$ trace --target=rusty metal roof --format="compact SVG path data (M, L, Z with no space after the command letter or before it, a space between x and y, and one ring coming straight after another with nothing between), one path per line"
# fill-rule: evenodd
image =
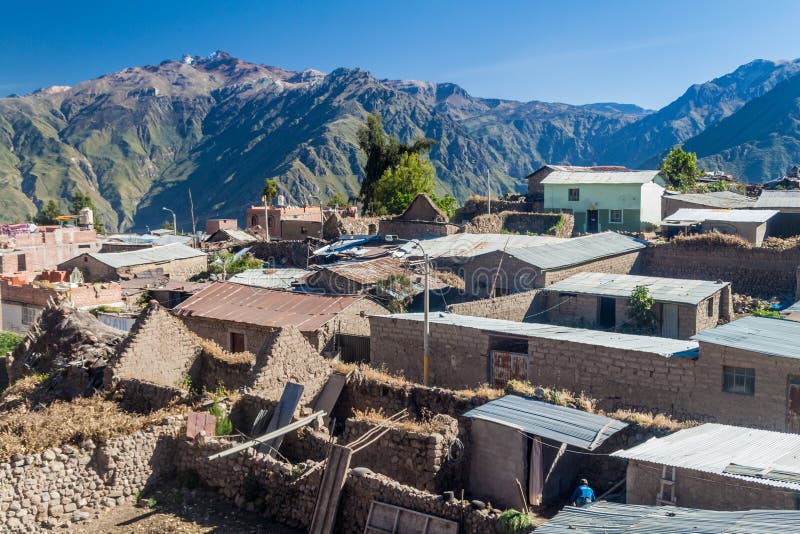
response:
M424 283L424 277L420 274L412 271L406 262L390 257L380 257L373 260L344 262L330 265L320 266L320 272L329 271L347 280L363 285L375 284L393 275L403 275L409 277L413 283ZM447 286L431 272L429 282L430 289L441 289ZM314 275L312 274L307 279L310 285L314 285Z
M294 326L304 332L315 331L364 296L325 295L275 290L225 282L218 282L197 293L173 309L173 313L180 317L199 317L269 327L281 327Z

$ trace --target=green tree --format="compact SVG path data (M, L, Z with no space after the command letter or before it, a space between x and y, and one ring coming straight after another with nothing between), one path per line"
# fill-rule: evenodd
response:
M386 308L392 313L405 313L412 299L414 291L414 287L410 278L404 275L394 275L394 274L376 283L374 290L376 296L384 302Z
M405 152L401 157L398 165L385 171L375 188L373 208L392 214L402 213L419 193L431 193L434 187L435 169L429 160L421 158L417 153Z
M628 314L632 322L634 327L643 333L652 333L657 323L654 308L655 304L655 300L650 294L646 286L636 286L633 290L628 300Z
M41 210L39 214L34 219L34 223L41 225L50 225L56 223L56 217L61 216L62 214L58 205L55 201L51 199L46 204Z
M686 152L681 147L674 147L661 163L659 168L664 174L668 181L668 184L678 189L689 189L695 186L697 179L701 176L702 172L697 165L697 158L696 153Z
M165 220L162 225L162 229L170 230L175 232L175 228L172 221L169 220Z
M457 207L457 200L448 193L443 197L439 197L431 192L429 195L436 205L446 213L449 218L453 216Z
M357 134L359 147L363 150L367 157L364 167L364 178L361 184L360 195L364 211L370 211L374 203L377 185L387 170L399 165L402 155L406 153L413 153L417 154L426 153L430 150L435 141L427 138L418 138L409 144L402 143L396 139L387 135L383 128L381 116L375 114L369 114L366 122L359 130Z
M340 191L338 191L329 199L327 204L330 206L336 206L343 207L349 205L349 200L347 196Z
M88 207L95 211L95 207L91 199L90 195L86 194L77 191L72 194L72 200L71 213L75 215L79 214L80 210L84 208L84 207Z

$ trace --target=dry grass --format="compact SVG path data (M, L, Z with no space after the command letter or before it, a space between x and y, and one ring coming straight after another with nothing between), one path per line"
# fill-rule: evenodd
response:
M473 389L465 389L455 390L454 394L463 398L475 398L475 397L489 401L499 398L506 394L504 390L491 387L489 384L483 384Z
M711 233L684 235L680 235L672 238L671 243L683 246L698 246L725 247L747 249L754 248L749 242L737 236L730 235L717 232L709 232Z
M677 421L667 414L644 412L640 412L629 410L618 410L614 412L603 414L609 417L627 422L641 427L646 429L655 428L660 428L671 431L675 431L699 425L697 421Z
M66 443L78 444L88 439L102 441L114 436L130 434L161 422L165 416L180 412L177 408L161 410L147 415L134 414L124 411L114 402L105 399L98 395L90 398L78 398L70 402L56 401L36 411L30 410L23 406L0 415L0 458L4 459L16 454L27 454L37 452Z
M761 247L780 251L794 249L800 247L800 236L791 237L782 239L780 238L770 237L764 240Z
M412 420L407 418L396 421L389 422L386 426L405 431L426 434L438 433L443 430L441 423L437 421L431 413L423 409L423 414L420 420ZM363 411L357 410L353 410L353 417L358 420L377 425L386 423L389 416L384 413L383 409L376 410L369 408Z
M465 281L459 276L453 272L440 270L435 270L432 274L434 277L446 284L450 287L462 290L466 289L465 288Z
M403 388L412 384L400 373L394 373L390 372L384 368L377 369L365 364L357 364L345 363L338 361L331 361L331 366L335 372L345 375L351 374L351 379L361 382L366 381L371 381L393 387Z
M226 364L230 365L239 366L253 365L256 358L254 354L249 351L234 353L225 350L218 344L212 340L196 337L197 341L201 346L205 354Z

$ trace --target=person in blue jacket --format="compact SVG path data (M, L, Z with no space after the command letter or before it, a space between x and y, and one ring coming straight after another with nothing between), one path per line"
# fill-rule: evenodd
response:
M587 479L581 479L580 484L573 493L571 499L573 506L581 507L596 501L595 493L589 485Z

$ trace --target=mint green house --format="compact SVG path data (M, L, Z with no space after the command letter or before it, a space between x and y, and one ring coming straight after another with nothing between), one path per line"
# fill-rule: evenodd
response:
M608 230L638 232L650 229L661 222L661 198L665 189L665 181L658 170L635 171L619 167L575 167L546 166L532 174L530 179L536 177L539 182L536 186L543 191L543 206L545 211L566 212L575 216L575 233L595 233Z

